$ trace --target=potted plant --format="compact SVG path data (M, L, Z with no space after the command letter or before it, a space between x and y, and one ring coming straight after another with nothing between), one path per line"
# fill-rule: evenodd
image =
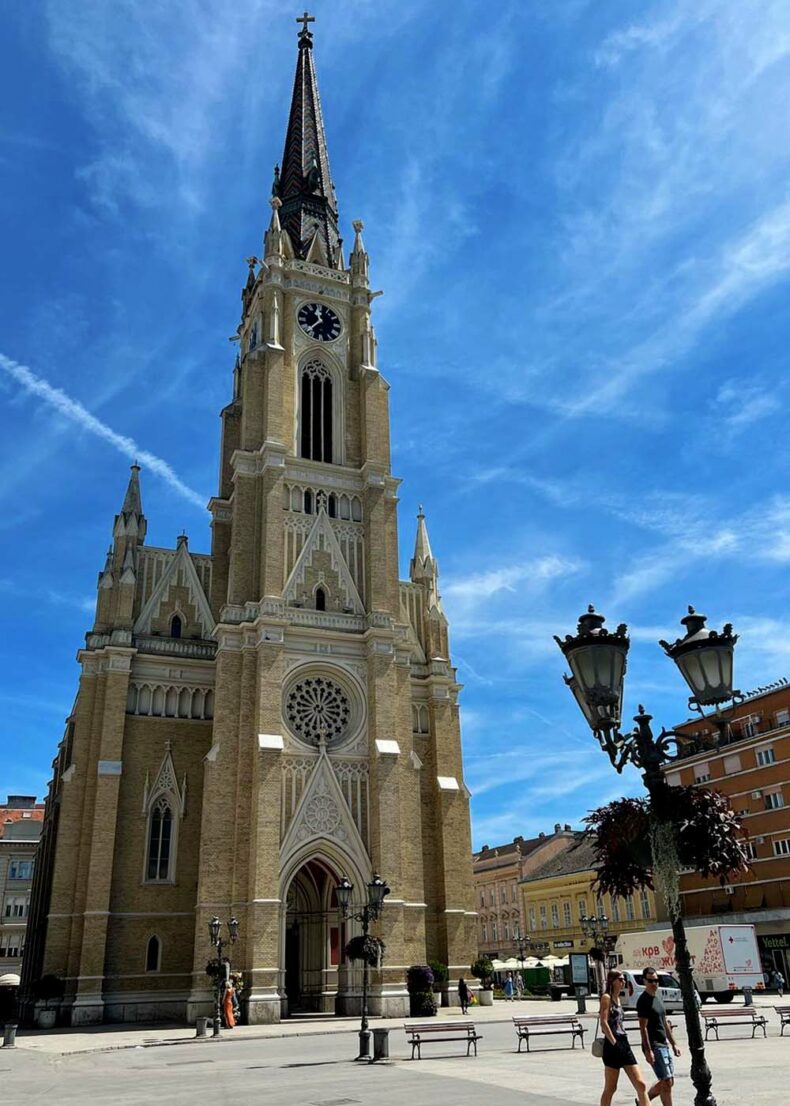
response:
M487 957L481 956L471 965L470 972L473 977L479 979L481 983L481 988L478 994L478 1003L482 1006L493 1006L493 983L494 967L492 961Z
M432 988L434 981L434 975L430 965L412 965L407 971L407 988L410 998L410 1016L415 1017L435 1016L437 1010L437 1005L433 997Z
M440 961L431 959L428 963L434 977L433 986L433 992L436 997L437 1004L443 1006L449 1006L448 988L449 978L449 970L447 965Z
M386 946L384 942L378 937L358 935L350 939L345 948L346 957L350 960L367 961L370 968L379 968L383 960Z
M57 1015L57 1008L49 1008L49 1002L62 999L65 989L65 983L61 976L53 974L48 974L39 978L32 987L35 998L44 1002L44 1007L37 1012L37 1025L43 1029L50 1029L55 1026Z

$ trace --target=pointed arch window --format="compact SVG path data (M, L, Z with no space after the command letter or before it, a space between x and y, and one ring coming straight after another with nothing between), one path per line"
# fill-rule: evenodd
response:
M181 638L183 625L181 617L177 614L174 614L171 620L170 629L170 636L173 638Z
M147 944L146 953L146 972L158 972L160 969L161 943L157 936L151 936Z
M302 457L328 463L333 463L333 403L332 378L326 366L320 360L312 359L305 364L301 372L300 391L300 452Z
M149 821L147 864L147 880L158 882L171 880L172 861L174 857L173 840L173 815L169 801L165 796L161 796L154 805L151 811Z
M318 611L326 611L326 594L323 588L319 587L315 593L315 609Z

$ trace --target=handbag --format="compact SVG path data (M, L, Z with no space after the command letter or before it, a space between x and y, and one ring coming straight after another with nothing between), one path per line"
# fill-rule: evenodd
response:
M597 1036L594 1039L591 1046L591 1052L594 1057L598 1058L602 1058L604 1050L604 1045L605 1039L603 1035ZM600 1019L598 1019L596 1023L596 1034L600 1027Z

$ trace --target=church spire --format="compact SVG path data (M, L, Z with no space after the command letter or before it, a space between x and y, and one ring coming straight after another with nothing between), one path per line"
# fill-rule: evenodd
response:
M296 21L303 25L298 37L298 56L292 100L281 168L275 171L273 193L282 201L279 216L282 227L289 235L294 252L298 258L311 260L330 268L342 266L341 240L339 236L337 202L332 181L312 49L313 37L307 25L315 20L306 12Z
M135 461L131 467L130 476L125 496L121 510L123 514L131 514L142 515L141 497L139 479L140 467Z

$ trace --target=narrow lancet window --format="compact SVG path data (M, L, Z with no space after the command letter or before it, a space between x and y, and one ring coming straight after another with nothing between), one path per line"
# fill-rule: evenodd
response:
M301 379L301 431L300 452L303 457L321 462L332 463L333 457L333 403L331 375L321 361L311 360L303 367Z
M170 861L172 834L172 813L167 802L164 798L159 800L151 813L150 822L147 874L148 880L167 880L170 875Z

